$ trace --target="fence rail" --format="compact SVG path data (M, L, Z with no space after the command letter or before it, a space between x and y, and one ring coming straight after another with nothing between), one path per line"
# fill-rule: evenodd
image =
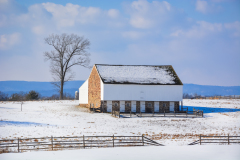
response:
M197 111L172 111L164 112L166 111L160 112L154 112L150 113L140 112L124 112L116 111L112 111L112 115L116 116L114 117L123 118L130 118L134 116L135 115L137 117L171 117L169 116L174 117L203 117L203 111L199 111L199 110Z
M194 145L198 144L202 145L203 144L216 143L225 144L223 143L230 145L228 144L235 143L240 143L240 136L228 136L230 135L224 136L207 136L199 135L199 140L193 142L188 145Z
M21 152L29 150L55 150L68 149L81 148L79 149L91 148L98 147L96 148L102 147L106 148L107 147L120 147L141 146L149 145L158 146L163 146L163 145L156 142L144 136L145 135L139 136L114 136L116 135L108 136L86 136L82 135L84 136L72 137L53 137L31 138L26 138L20 139L22 138L14 139L8 139L0 140L0 151L3 152Z

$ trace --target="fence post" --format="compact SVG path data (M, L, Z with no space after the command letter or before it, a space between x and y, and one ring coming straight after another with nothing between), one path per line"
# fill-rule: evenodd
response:
M183 102L179 101L179 111L182 111L182 103Z
M114 133L113 135L113 148L114 146Z
M53 151L53 136L51 136L52 148Z
M181 108L183 112L183 101L181 101Z
M142 144L144 147L144 137L142 133Z
M130 119L131 117L131 110L130 112Z
M202 118L203 116L203 110L202 112Z
M164 118L165 116L165 108L164 110Z
M230 142L229 141L229 133L228 136L228 146Z
M174 117L176 117L176 114L174 109Z
M200 137L200 146L201 144L201 133L199 137Z
M85 150L85 139L83 134L83 146Z
M19 148L19 137L18 140L18 153L20 149Z

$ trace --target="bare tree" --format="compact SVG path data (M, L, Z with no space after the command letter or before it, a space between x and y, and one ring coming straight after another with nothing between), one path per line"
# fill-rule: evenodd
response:
M68 81L73 79L74 75L74 74L71 70L72 65L73 66L78 65L89 68L90 58L90 53L86 52L89 48L90 44L89 40L84 38L83 36L79 36L75 34L73 34L69 35L64 33L60 35L54 34L53 34L48 37L44 39L46 44L53 46L54 50L53 50L49 52L44 52L45 59L51 61L50 70L52 74L54 80L53 83L58 90L60 94L60 99L63 99L63 89L64 83Z

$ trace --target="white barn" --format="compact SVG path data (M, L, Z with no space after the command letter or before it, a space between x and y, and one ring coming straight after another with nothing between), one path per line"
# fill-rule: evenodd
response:
M102 109L106 112L110 112L113 110L120 110L120 112L146 112L150 113L155 112L164 112L179 111L179 102L182 101L183 85L176 73L171 65L152 66L148 65L117 65L95 64L92 69L91 73L89 77L79 89L79 102L81 106L92 107L98 108L101 104Z

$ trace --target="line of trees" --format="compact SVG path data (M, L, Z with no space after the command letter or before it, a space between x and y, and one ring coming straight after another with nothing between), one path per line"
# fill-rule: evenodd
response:
M203 97L203 96L200 95L196 93L194 94L183 93L183 99L191 99Z
M14 94L9 95L5 93L0 91L0 101L23 101L40 100L59 100L60 96L61 95L55 94L54 94L51 96L41 96L39 92L32 90L27 93L25 92L12 93ZM66 100L72 100L74 99L74 95L73 97L72 95L68 93L64 93L63 95L63 99Z
M227 99L231 99L229 98L236 99L240 99L240 95L223 95L225 96L217 95L218 94L210 96L208 95L209 96L203 95L202 95L195 93L193 94L183 93L183 99L195 99L200 98L207 99L212 98Z

